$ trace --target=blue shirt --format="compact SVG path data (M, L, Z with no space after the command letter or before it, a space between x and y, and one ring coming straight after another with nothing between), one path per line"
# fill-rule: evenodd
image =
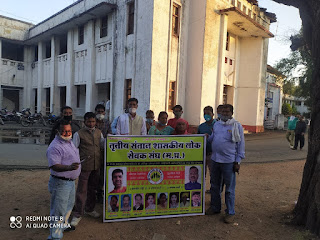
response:
M113 121L111 125L111 130L113 135L116 135L117 133L117 129L116 129L119 116L117 117L113 120Z
M193 182L188 182L190 183L185 184L185 190L202 189L201 188L201 184L197 182L191 183Z
M206 122L205 122L199 125L198 130L198 134L204 134L206 133L210 135L212 134L212 130L214 125L216 121L217 120L213 120L211 124L210 122L209 124ZM206 148L206 152L207 154L212 152L211 144L207 141Z
M212 133L208 140L211 144L212 148L212 152L211 159L216 162L223 163L241 162L241 159L245 159L245 146L243 128L239 122L238 125L241 141L236 143L232 141L232 129L233 125L226 125L221 122L223 121L219 121L214 124Z

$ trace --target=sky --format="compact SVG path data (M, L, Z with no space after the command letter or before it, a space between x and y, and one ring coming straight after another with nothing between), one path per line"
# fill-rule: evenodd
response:
M269 43L268 64L273 65L282 58L287 57L290 53L290 42L289 37L299 32L301 26L301 22L298 10L295 8L276 3L270 0L259 0L259 6L267 9L268 12L274 12L277 16L277 22L272 24L270 30L276 37L270 39ZM42 21L76 1L77 0L1 0L0 11L0 15L2 15L18 19L36 24Z

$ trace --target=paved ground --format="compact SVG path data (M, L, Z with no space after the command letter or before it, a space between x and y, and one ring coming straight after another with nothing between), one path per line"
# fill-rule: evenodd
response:
M301 151L300 150L294 151L289 148L289 145L285 138L285 131L266 131L265 133L255 134L250 134L245 136L246 142L246 158L243 162L243 164L250 163L260 163L281 161L298 160L306 159L307 153L307 139L305 148ZM9 143L0 143L0 168L4 169L11 168L23 168L21 169L30 168L46 168L47 166L46 154L47 145L43 144L44 133L38 133L33 136L28 137L40 144ZM0 140L3 135L8 134L4 129L0 130ZM23 139L18 131L19 134L13 134L12 139L18 138ZM7 135L5 139L10 139ZM26 131L26 128L21 130ZM37 132L36 128L34 131Z

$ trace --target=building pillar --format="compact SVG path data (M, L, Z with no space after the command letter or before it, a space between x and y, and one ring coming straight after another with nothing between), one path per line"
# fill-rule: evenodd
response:
M60 107L59 94L59 90L57 84L57 76L56 72L57 70L56 51L55 36L52 36L51 41L51 60L50 77L51 81L50 86L50 112L55 114L58 115L60 111L59 112Z
M96 63L95 44L94 40L95 38L95 28L94 21L92 20L88 22L86 30L87 34L87 38L84 40L87 42L88 50L88 57L86 58L90 59L90 65L88 69L90 78L91 79L87 79L86 84L86 99L85 112L89 112L93 111L98 100L97 95L98 97L97 86L95 83L95 61Z
M37 93L37 110L38 114L41 110L42 113L45 113L45 102L44 100L43 102L43 97L45 101L45 93L45 92L43 88L43 44L44 43L40 42L38 44L38 74Z
M221 104L223 103L223 89L224 83L223 83L225 67L225 62L224 64L226 53L226 46L227 34L228 16L224 14L222 14L220 18L220 23L219 44L218 63L217 70L218 68L217 75L216 98L216 107Z
M73 30L69 30L68 32L67 39L67 60L66 62L67 66L66 83L67 81L66 88L66 105L72 107L74 110L76 107L77 95L76 86L74 86L74 39Z

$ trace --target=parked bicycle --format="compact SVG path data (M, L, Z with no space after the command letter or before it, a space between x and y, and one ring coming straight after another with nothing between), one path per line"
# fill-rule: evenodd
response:
M25 127L27 127L31 124L32 125L36 123L43 124L43 126L46 126L47 124L40 111L39 113L37 113L27 116L23 116L21 120L21 125Z

